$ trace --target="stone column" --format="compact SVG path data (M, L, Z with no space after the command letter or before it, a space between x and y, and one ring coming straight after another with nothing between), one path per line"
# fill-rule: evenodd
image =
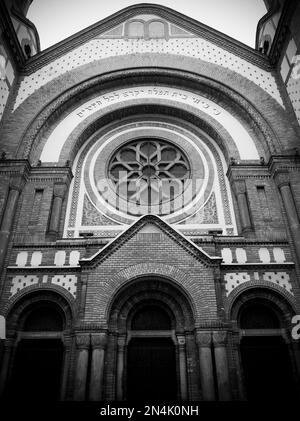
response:
M61 213L63 200L64 199L67 188L66 184L64 183L56 183L54 186L53 195L53 199L50 214L50 220L49 224L48 233L52 235L53 236L57 236L58 232L59 234L59 229Z
M196 336L199 354L200 370L201 387L202 387L203 400L210 401L216 400L215 399L214 381L212 360L211 347L211 332L206 332L198 331Z
M92 352L91 371L89 390L89 401L100 401L102 397L103 377L104 368L105 350L107 343L107 334L103 332L103 333L92 334L91 337Z
M241 339L240 334L239 332L235 332L232 337L234 358L236 362L236 366L235 368L237 385L238 395L238 399L241 400L246 400L246 395L243 377L242 374L242 362L240 352L240 345Z
M179 359L180 379L180 390L181 400L183 401L187 401L188 399L188 391L187 374L186 353L186 342L185 337L180 335L181 336L177 336L178 348Z
M117 400L119 401L124 399L123 385L124 369L124 360L125 348L126 340L125 336L119 336L117 342L117 377L116 381L117 387Z
M278 172L275 177L275 181L279 189L283 202L287 217L290 230L293 237L295 248L296 253L299 264L300 262L300 223L298 214L289 181L289 176L287 172Z
M63 364L62 380L61 384L60 399L61 401L65 400L66 396L67 383L69 370L71 354L71 339L69 336L63 338L64 349Z
M8 374L10 363L12 353L15 342L13 339L5 339L4 342L4 349L1 367L0 368L0 398L4 396L8 381Z
M219 398L219 400L223 401L227 401L231 399L231 394L229 376L228 363L226 345L227 336L227 332L223 331L219 331L217 332L213 332L213 339L215 358L216 369Z
M81 401L85 400L86 394L86 385L87 375L88 361L90 341L90 334L76 334L76 343L78 351L77 358L77 362L75 382L74 400Z
M4 210L0 227L0 271L2 270L6 254L10 236L11 229L15 214L18 202L19 196L24 184L24 179L20 176L13 179L10 185L8 195L4 206Z
M249 207L248 202L245 181L243 180L234 180L233 183L233 189L235 193L239 210L242 232L252 231L252 226Z

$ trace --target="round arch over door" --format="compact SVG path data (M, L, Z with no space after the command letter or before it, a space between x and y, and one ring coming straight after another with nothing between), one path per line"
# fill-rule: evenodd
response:
M65 387L67 358L64 337L70 326L70 309L63 298L55 294L44 292L44 295L30 294L18 302L11 311L8 317L8 326L15 331L15 338L13 350L10 359L10 367L6 380L5 395L9 400L20 401L33 401L52 402L64 399Z
M172 335L172 322L165 310L157 303L149 305L146 300L142 308L135 311L131 323L130 330L128 331L129 339L127 350L126 367L126 398L130 400L136 400L140 401L147 400L148 402L153 400L157 401L176 400L178 396L177 371L176 368L176 353L174 339L174 335Z
M244 382L247 400L252 401L260 401L291 400L295 399L299 392L297 389L297 374L293 364L292 351L288 345L286 336L283 333L283 316L278 308L275 307L272 303L265 299L257 298L245 302L239 310L238 321L241 334L240 347L240 352Z
M199 384L199 373L189 371L188 364L197 364L196 360L192 361L196 354L196 345L194 337L194 320L192 310L187 297L171 281L160 279L139 279L130 283L119 291L111 306L109 322L110 337L108 347L113 353L107 352L106 370L105 381L107 390L115 384L115 392L111 395L107 394L107 399L149 401L183 400L196 399L200 392L194 388L192 397L189 391L189 384ZM187 354L191 358L188 362Z

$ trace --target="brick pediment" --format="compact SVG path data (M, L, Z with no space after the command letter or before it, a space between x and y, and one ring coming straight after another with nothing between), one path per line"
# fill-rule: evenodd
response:
M140 253L141 262L142 260L154 261L162 255L167 255L175 253L174 257L176 262L185 255L187 255L202 263L206 266L212 266L221 264L222 258L208 255L204 250L196 245L182 234L168 224L159 217L154 215L144 215L127 229L114 239L107 245L91 257L80 260L80 265L84 268L88 269L99 265L117 251L121 250L123 259L126 259L126 254L130 255L134 254L138 262Z

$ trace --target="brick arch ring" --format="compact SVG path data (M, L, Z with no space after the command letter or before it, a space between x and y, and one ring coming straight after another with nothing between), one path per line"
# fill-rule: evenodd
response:
M243 304L252 299L259 298L264 298L280 310L280 311L285 318L291 318L291 314L299 314L300 309L294 298L281 287L276 285L270 285L252 282L252 285L245 286L241 284L232 295L225 306L225 310L229 318L236 321L238 317L238 314Z
M29 287L27 290L22 292L5 306L2 313L6 316L7 324L7 329L16 329L23 312L32 304L43 301L53 303L57 305L63 313L65 321L65 329L71 329L75 314L73 304L69 298L61 290L46 287L42 289L32 288Z
M104 87L106 83L114 82L117 86L126 84L127 79L129 84L132 77L137 83L137 78L144 78L148 77L152 81L154 76L165 81L171 78L174 83L178 80L179 85L184 80L195 87L195 92L202 92L211 91L213 96L226 98L231 102L231 106L240 114L244 114L250 122L251 119L259 138L259 133L265 145L265 149L272 153L280 148L280 143L276 135L270 126L258 110L243 97L239 94L231 89L215 81L196 74L170 69L159 68L154 70L145 68L137 71L133 69L126 69L121 71L115 71L110 74L98 75L71 88L57 97L44 107L39 114L28 127L24 134L22 144L17 152L17 156L33 157L35 149L39 143L39 134L45 127L49 127L49 123L56 121L58 116L63 116L66 111L72 104L75 98L82 97L94 92L95 88ZM275 149L272 143L276 144Z
M146 300L154 300L164 302L174 315L178 329L190 329L194 323L196 318L196 309L190 292L182 286L187 277L186 273L178 269L168 265L148 263L131 266L119 272L110 279L109 283L114 289L111 299L106 308L106 317L111 327L121 327L126 330L126 319L131 310L136 304Z

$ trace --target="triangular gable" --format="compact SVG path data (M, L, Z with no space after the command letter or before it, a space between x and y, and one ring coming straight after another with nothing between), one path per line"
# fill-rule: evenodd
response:
M173 23L167 19L155 14L136 14L123 22L103 33L99 34L98 38L106 39L127 38L142 38L146 39L157 38L163 38L167 39L174 38L187 38L196 37L195 34Z
M125 23L138 18L144 17L162 20L168 23L170 30L169 35L174 38L178 37L187 38L187 37L200 38L212 43L217 46L249 61L264 68L268 67L267 61L263 56L244 44L233 38L217 30L178 12L164 6L149 4L142 4L130 6L98 22L39 53L35 56L34 60L29 60L26 64L26 70L30 72L40 66L40 64L44 65L48 62L50 63L54 58L58 58L80 46L94 39L120 38L125 37Z
M159 217L155 215L145 215L140 218L127 229L119 235L108 244L92 256L88 258L84 258L79 261L81 266L93 266L98 264L105 258L106 258L123 245L131 238L135 235L140 234L157 234L161 232L165 233L188 252L194 256L194 257L208 265L212 265L220 263L223 259L220 257L208 255L201 247L199 247Z

